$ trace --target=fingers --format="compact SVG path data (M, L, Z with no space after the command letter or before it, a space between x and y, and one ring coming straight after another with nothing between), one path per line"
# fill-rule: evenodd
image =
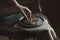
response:
M31 22L31 20L32 12L26 7L23 8L25 15L26 15L29 22Z
M29 19L31 16L31 11L27 8L23 11L25 11L25 13L28 17Z
M26 8L28 12L33 13L30 11L31 10L26 7L25 8Z

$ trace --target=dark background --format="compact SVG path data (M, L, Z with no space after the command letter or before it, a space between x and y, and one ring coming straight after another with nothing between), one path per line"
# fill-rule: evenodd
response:
M58 0L41 0L40 3L41 1L41 6L43 10L43 13L46 17L47 15L47 17L51 22L53 26L52 26L55 30L59 38L60 36L60 1ZM21 1L18 0L18 1L21 5L28 6L26 7L30 8L30 10L34 13L38 13L39 12L37 4L38 2L37 1L39 0L19 0ZM0 7L4 6L7 7L11 6L9 2L6 0L1 0L0 3Z
M53 26L53 27L55 30L58 36L60 37L60 5L58 4L60 4L59 0L42 0L43 9L44 13L43 14L47 16L51 22Z

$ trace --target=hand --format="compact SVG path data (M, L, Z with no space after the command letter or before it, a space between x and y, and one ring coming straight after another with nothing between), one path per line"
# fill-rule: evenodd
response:
M29 23L30 21L31 23L31 16L32 14L30 10L26 7L21 5L15 0L10 0L11 2L18 10L22 11L22 13Z
M23 6L21 6L21 8L28 18L32 17L31 16L31 12L32 13L27 7Z
M31 19L32 13L27 7L23 6L21 6L21 8L23 12L23 14L26 18L28 22L31 22Z

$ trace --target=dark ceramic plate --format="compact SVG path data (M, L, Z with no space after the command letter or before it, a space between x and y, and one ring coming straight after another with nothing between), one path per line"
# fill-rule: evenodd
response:
M22 17L19 19L18 26L25 28L32 28L41 26L43 24L44 20L43 18L38 16L33 16L36 18L34 19L38 19L37 20L36 24L28 24L23 22L25 21L24 17Z

